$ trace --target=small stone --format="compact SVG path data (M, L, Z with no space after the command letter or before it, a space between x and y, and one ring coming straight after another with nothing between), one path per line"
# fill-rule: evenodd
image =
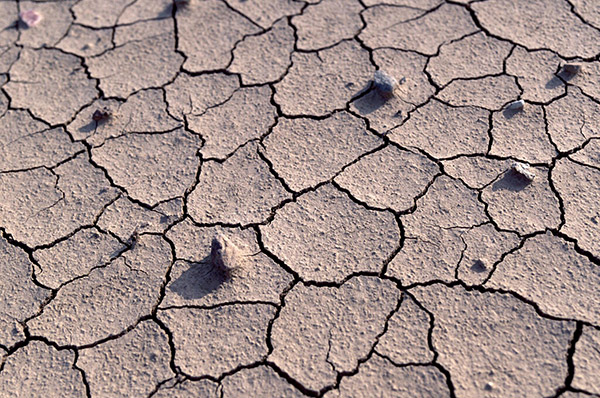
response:
M183 10L190 6L191 0L173 0L173 4L176 8L178 10Z
M373 80L374 87L381 93L387 96L392 96L394 90L399 84L398 80L381 70L377 70L374 75ZM401 83L405 82L405 78L401 78Z
M25 10L27 11L22 11L19 15L21 21L25 23L30 28L36 25L43 19L42 15L37 12L34 10Z
M211 248L210 261L212 265L222 271L226 279L230 279L233 275L233 273L239 266L239 248L230 241L229 239L222 235L216 235L211 242Z
M488 382L484 387L485 390L488 391L492 391L495 387L494 383L492 382Z
M511 167L512 171L524 177L529 181L533 181L536 175L529 165L523 163L515 162L514 162Z
M580 72L581 68L581 64L577 63L567 63L562 66L561 73L562 74L566 76L570 77L574 76Z
M485 272L487 269L486 265L480 260L476 260L473 264L471 268L473 271L478 272Z
M515 111L520 111L523 109L524 105L524 100L521 99L510 103L506 106L507 111L508 110Z
M100 122L98 121L108 120L112 115L109 109L105 107L106 108L101 109L97 109L93 114L92 117L93 121Z

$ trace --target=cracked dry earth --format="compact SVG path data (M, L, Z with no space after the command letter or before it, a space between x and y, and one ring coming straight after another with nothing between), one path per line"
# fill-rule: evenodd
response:
M600 3L595 0L194 0L173 5L170 0L94 0L24 1L2 0L0 12L0 397L547 397L580 398L600 396ZM211 240L220 233L238 248L238 263L230 278L210 262ZM406 80L391 98L384 98L370 83L376 69ZM31 29L17 22L19 12L33 9L44 17ZM530 165L537 176L529 183L510 169L515 160ZM565 62L580 62L581 72L571 77L558 72ZM506 105L520 98L526 102L521 112L506 111ZM112 115L95 122L94 112L107 108Z

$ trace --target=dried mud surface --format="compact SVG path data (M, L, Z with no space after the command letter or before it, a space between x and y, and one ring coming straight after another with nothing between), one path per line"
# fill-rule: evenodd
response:
M600 396L600 3L593 0L35 0L2 0L0 8L0 397L215 397L587 398ZM211 261L211 241L221 235L235 251L234 269L226 271ZM402 80L392 96L383 95L371 82L376 69ZM44 18L32 28L19 21L20 11L37 10ZM536 177L530 181L511 169L514 162L527 164ZM582 66L577 75L561 73L561 65L575 62ZM522 111L507 110L508 103L524 99Z

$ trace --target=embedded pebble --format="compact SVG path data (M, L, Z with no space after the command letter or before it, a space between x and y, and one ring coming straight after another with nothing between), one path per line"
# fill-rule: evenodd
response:
M524 101L522 99L520 100L514 101L508 104L505 109L513 110L515 111L519 111L523 110L524 105Z
M242 230L237 228L211 227L197 227L189 219L177 224L167 232L167 236L175 245L176 258L182 259L174 263L170 273L170 280L165 289L165 296L159 308L167 308L171 306L211 306L241 301L280 303L280 295L292 280L292 276L259 249L255 232L251 229ZM227 236L228 240L238 248L236 267L231 279L226 279L224 273L210 263L211 241L215 235Z
M43 19L42 15L37 12L34 10L27 10L19 13L20 18L28 27L32 27L36 25Z
M522 99L528 101L548 103L565 92L565 84L555 75L557 66L561 62L561 58L553 52L545 50L538 50L532 51L517 45L506 60L506 73L516 77L519 85L523 90Z
M373 75L375 67L370 63L368 51L363 48L354 40L340 42L332 47L316 52L293 52L292 57L292 64L288 72L282 80L274 85L275 89L274 99L281 107L282 112L286 115L304 115L325 116L337 109L345 109L347 102L361 91L366 88Z
M536 175L534 169L532 169L529 165L522 163L518 162L514 162L511 167L512 170L523 177L532 182Z
M561 74L568 78L570 78L576 75L581 71L582 67L582 65L577 63L568 63L564 65L563 65L561 69Z
M378 70L374 73L373 82L375 89L379 91L383 94L387 96L392 96L395 88L398 84L398 80L385 72L386 71ZM405 79L404 78L400 80L402 83Z
M224 273L226 279L232 278L232 274L240 265L240 249L224 235L219 234L213 238L211 242L210 259L210 263Z

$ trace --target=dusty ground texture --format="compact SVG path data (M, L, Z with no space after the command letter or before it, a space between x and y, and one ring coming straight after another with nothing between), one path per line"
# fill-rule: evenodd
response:
M600 4L595 0L199 0L85 0L31 1L1 0L0 9L0 397L286 397L573 398L600 397ZM371 82L377 69L402 82L391 97L377 90ZM223 236L228 270L210 259L214 236ZM18 22L19 12L34 9L44 17L34 28ZM511 169L517 160L536 175L531 181ZM581 63L576 76L560 72L564 63ZM506 110L508 103L524 99L523 110Z

